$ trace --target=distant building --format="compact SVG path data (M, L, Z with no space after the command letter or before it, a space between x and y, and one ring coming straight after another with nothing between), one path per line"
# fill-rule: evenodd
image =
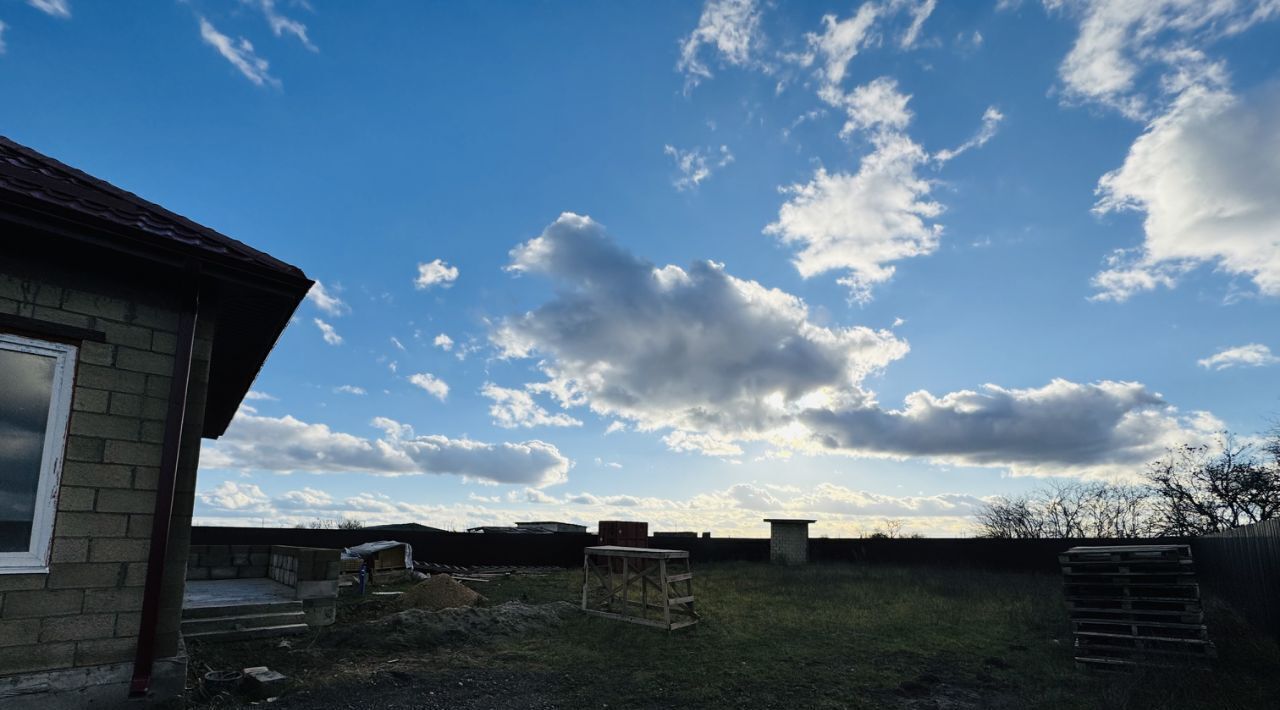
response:
M551 532L576 533L586 533L587 529L585 525L581 525L555 521L536 521L532 522L515 522L516 528L527 529L539 529Z
M299 269L71 167L0 136L0 593L0 703L6 710L124 706L130 693L160 703L183 693L187 661L179 630L201 439L223 435L266 358L313 282Z
M539 528L522 528L511 526L480 526L466 529L468 533L510 534L552 534L552 531Z
M369 530L393 531L410 532L448 532L443 529L424 525L417 523L411 522L409 523L402 523L367 526L362 529Z

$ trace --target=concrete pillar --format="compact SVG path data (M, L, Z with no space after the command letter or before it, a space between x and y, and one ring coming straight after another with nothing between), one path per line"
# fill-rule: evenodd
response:
M817 521L800 519L765 519L771 526L771 539L770 552L771 562L775 564L805 564L808 560L808 525Z

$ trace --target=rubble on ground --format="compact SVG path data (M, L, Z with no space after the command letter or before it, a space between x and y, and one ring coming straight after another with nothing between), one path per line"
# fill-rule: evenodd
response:
M453 579L449 574L437 574L411 588L396 599L396 604L399 609L421 609L436 611L449 608L473 606L484 599L480 594Z
M323 637L323 643L330 646L376 651L423 650L438 646L480 641L492 637L521 635L557 626L577 610L569 601L535 605L513 601L491 607L457 607L434 611L418 608L407 609L371 622L335 628Z

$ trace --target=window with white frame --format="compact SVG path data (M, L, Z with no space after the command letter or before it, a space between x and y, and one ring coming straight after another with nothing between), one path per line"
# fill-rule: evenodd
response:
M75 367L76 346L0 333L0 573L37 572L47 571L61 466L65 445Z

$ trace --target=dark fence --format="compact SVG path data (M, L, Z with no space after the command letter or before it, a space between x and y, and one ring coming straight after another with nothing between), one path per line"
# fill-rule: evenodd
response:
M316 547L348 547L375 540L392 539L412 544L416 560L461 565L498 565L502 564L580 566L583 546L598 544L595 535L567 533L541 534L469 533L374 530L326 530L283 528L194 527L191 544L288 545ZM1185 539L1002 540L929 538L917 539L811 538L810 559L815 562L861 562L877 564L949 565L1016 571L1057 572L1057 554L1076 545L1187 543ZM768 561L770 541L766 538L718 538L650 537L649 546L688 550L695 562Z
M1217 595L1225 599L1258 628L1280 639L1280 519L1270 521L1198 538L1193 541L1193 554L1200 580Z

